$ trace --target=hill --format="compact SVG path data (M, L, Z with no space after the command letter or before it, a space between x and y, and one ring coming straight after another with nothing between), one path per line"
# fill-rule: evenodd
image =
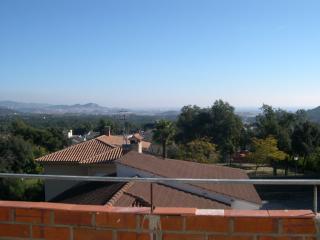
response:
M320 105L319 107L309 110L306 111L307 115L309 120L316 122L320 122Z
M89 103L81 105L82 104L66 105L53 105L42 103L27 103L12 101L0 101L0 108L14 111L18 111L22 113L45 114L79 114L102 115L106 115L115 113L121 109L110 108L104 107L94 103Z
M159 116L175 118L179 113L179 111L171 111L151 109L146 110L140 109L132 109L114 108L101 106L95 103L78 104L70 105L54 105L42 103L27 103L12 101L0 101L0 107L8 110L17 111L24 114L40 114L63 115L116 115L120 114L144 116Z
M35 109L39 109L44 108L48 106L49 106L49 104L33 103L27 103L12 101L0 101L0 107L3 108L14 110L18 111L25 112L33 111Z

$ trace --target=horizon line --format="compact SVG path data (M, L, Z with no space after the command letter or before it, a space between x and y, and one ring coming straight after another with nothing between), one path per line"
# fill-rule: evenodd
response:
M185 106L190 106L188 105L195 106L193 105L198 106L202 108L206 108L212 106L214 102L214 100L211 105L206 105L206 106L194 104L187 104L179 106L171 107L166 106L152 107L148 106L144 107L137 107L115 106L106 106L99 103L93 102L89 102L80 103L82 102L68 103L55 103L32 101L22 101L14 100L2 99L4 100L0 100L0 102L10 102L26 104L39 104L55 106L63 105L70 106L77 105L96 104L101 107L112 108L118 108L137 110L152 110L159 109L176 110L180 110ZM256 106L239 106L233 105L229 102L222 99L224 102L228 102L231 106L235 108L235 110L239 109L248 110L260 110L261 108L264 104L269 105L276 109L292 110L296 110L303 109L305 110L317 108L319 106L291 106L279 105L277 106L265 103L260 104L262 105Z

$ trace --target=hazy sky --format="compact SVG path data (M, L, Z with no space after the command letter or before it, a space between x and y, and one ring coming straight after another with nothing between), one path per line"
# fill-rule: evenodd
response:
M235 106L260 106L263 102L277 106L320 106L320 1L316 0L251 0L207 0L118 0L112 1L100 0L0 0L0 100L11 100L60 104L95 102L105 106L132 107L177 107L188 104L209 105L216 99L221 98L228 101Z

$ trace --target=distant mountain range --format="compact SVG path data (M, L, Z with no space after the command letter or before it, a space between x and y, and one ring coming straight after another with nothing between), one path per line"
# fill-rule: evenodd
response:
M158 110L154 109L150 110L138 110L118 108L114 108L104 107L99 105L95 103L79 104L69 105L54 105L38 103L27 103L12 101L0 101L0 108L3 113L6 111L8 114L16 112L22 113L27 114L25 113L40 114L61 114L59 115L68 114L76 114L99 115L104 115L125 114L148 115L178 115L180 111L174 111Z
M113 114L120 111L128 111L127 109L111 108L103 107L97 104L93 103L89 103L81 105L82 104L66 105L54 105L38 103L27 103L11 101L0 101L0 108L18 112L23 113L46 114L95 114L99 115L108 114Z
M169 117L175 117L180 114L180 110L176 109L133 109L113 108L101 106L95 103L80 104L68 105L55 105L43 103L28 103L12 101L0 101L0 115L27 114L56 114L60 115L69 114L103 115L130 114L152 116L158 116L166 118ZM259 114L259 109L240 109L236 109L236 113L246 122L254 121L255 116ZM312 109L306 111L308 117L311 121L320 122L320 105L319 107Z

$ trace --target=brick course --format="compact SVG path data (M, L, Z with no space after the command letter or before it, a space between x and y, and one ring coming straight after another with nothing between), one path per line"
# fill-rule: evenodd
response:
M36 225L32 226L32 238L35 239L40 239L53 240L57 239L62 240L69 240L70 238L70 231L71 231L69 227L63 227L45 226L41 226Z
M10 208L4 207L0 207L0 221L8 221L10 220L11 210Z
M136 229L136 215L131 213L122 213L104 212L102 213L97 213L96 216L96 226L103 227L115 228L132 229Z
M317 226L316 216L310 211L243 211L239 210L225 211L195 211L195 209L168 208L156 209L152 215L148 209L130 208L115 208L109 207L63 204L35 203L0 201L0 239L12 239L19 240L28 239L49 240L53 239L66 240L100 240L173 240L177 239L184 240L315 240L317 235Z
M108 239L112 240L112 231L110 230L106 230L87 228L74 228L74 240L108 240Z
M230 218L225 217L207 216L190 216L186 217L186 230L194 231L211 232L229 232L229 222Z
M0 227L0 236L3 237L16 237L25 238L30 237L30 228L28 225L14 224L1 224Z
M278 224L279 226L277 219L272 218L268 217L268 218L247 217L246 217L239 217L234 219L234 232L249 233L273 233L278 232Z
M50 224L51 222L50 216L50 212L49 210L33 209L26 209L20 208L15 210L15 221L18 222L33 223L37 223Z
M79 211L55 211L54 214L54 222L55 224L70 225L77 225L90 226L92 225L92 221L93 215L91 212Z

